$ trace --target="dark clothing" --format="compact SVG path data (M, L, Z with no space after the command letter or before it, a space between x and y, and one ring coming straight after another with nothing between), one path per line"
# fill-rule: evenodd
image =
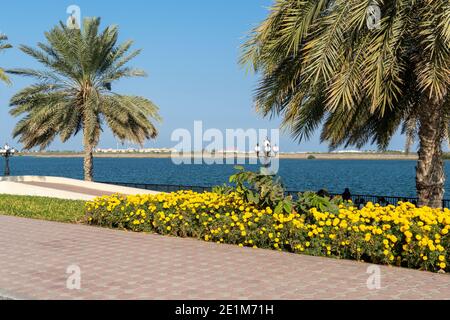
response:
M351 194L349 189L345 189L344 193L342 195L343 200L346 201L350 201L351 199Z

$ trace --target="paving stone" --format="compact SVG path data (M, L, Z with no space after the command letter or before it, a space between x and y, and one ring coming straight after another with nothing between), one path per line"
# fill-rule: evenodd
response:
M406 269L380 266L381 274L381 289L371 290L367 288L368 264L350 261L298 255L267 250L251 249L225 245L220 245L194 240L118 231L80 225L64 224L12 217L0 216L0 300L3 293L9 293L5 297L40 299L92 299L96 300L111 299L135 299L139 300L170 299L234 299L239 300L286 299L290 300L307 299L450 299L450 276ZM67 290L67 268L72 265L81 267L81 290Z

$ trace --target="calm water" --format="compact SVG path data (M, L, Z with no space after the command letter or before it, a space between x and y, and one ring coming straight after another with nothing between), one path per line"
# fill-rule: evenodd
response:
M393 195L400 196L415 196L415 161L397 160L281 160L279 173L287 187L291 190L312 190L316 191L323 188L335 193L342 193L347 186L353 194ZM95 158L95 180L100 181L109 181L156 184L207 186L222 184L227 182L229 176L235 172L233 165L174 165L170 159L135 159L129 158L119 159ZM45 158L17 157L10 160L12 175L31 175L60 176L79 179L83 178L82 171L82 158ZM450 181L447 181L446 188L447 198L450 190ZM446 162L446 172L449 177L450 169L449 162ZM3 173L3 158L0 162L0 174ZM248 169L257 170L257 166L247 166Z

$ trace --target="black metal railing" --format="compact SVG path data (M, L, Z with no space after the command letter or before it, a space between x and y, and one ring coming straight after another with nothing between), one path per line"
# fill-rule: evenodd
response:
M212 190L213 186L208 187L204 186L198 186L176 185L153 184L132 183L118 182L98 182L100 183L109 184L127 187L141 189L154 191L161 192L176 192L182 190L190 190L201 193L204 192L208 192Z
M363 205L369 202L376 203L384 205L396 205L400 202L409 202L414 204L418 204L418 198L412 197L389 196L363 195L355 194L350 196L352 202L358 205L362 204ZM287 191L287 194L293 196L295 199L298 195L299 191ZM450 200L443 200L443 206L449 209L450 205ZM341 194L329 193L329 196L332 197L341 196Z
M133 188L156 191L159 192L176 192L182 190L190 190L201 193L211 191L215 186L199 186L177 185L151 184L118 182L99 182L102 183L109 184ZM369 202L376 203L383 205L396 205L400 202L409 202L414 204L418 204L418 198L412 197L390 196L364 195L354 194L356 195L351 195L351 200L357 205L363 205ZM290 195L297 199L299 193L300 195L304 191L298 191L288 190L285 195ZM450 208L450 200L448 199L443 200L443 208ZM330 197L342 196L339 194L333 193L329 193Z

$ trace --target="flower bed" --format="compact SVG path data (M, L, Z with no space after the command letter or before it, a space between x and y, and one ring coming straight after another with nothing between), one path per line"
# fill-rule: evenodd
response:
M417 208L409 203L402 203L397 206L381 207L370 203L360 211L350 204L340 205L337 213L321 212L315 208L306 213L298 213L294 210L289 214L275 213L272 208L260 208L243 200L242 196L235 192L225 195L213 193L196 193L189 190L175 193L154 195L102 197L86 204L87 220L89 224L138 232L154 232L164 235L199 238L204 240L257 248L268 248L283 251L364 261L372 263L394 265L431 271L449 271L447 263L449 244L450 210L446 209Z

